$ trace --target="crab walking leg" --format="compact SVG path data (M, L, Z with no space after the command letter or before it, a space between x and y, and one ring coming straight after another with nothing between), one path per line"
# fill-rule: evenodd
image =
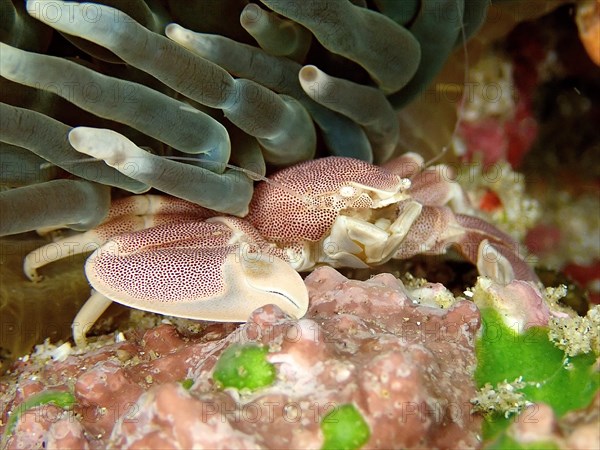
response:
M501 254L499 250L495 247L486 239L483 239L480 244L477 251L477 259L476 264L479 274L489 278L498 284L507 285L515 279L515 272L508 259Z
M113 301L92 289L92 294L79 311L72 323L72 333L76 345L80 347L84 346L86 343L86 335L93 325Z
M191 215L198 219L205 219L218 214L214 211L203 207L197 204L178 198L160 195L146 194L148 195L141 195L131 196L119 199L112 202L108 215L104 223L126 216L173 215ZM116 230L119 234L124 231Z
M477 266L479 273L492 279L498 283L509 283L514 279L534 281L539 280L531 268L520 257L518 251L518 244L509 236L483 220L475 217L454 213L449 207L423 205L420 215L411 223L409 231L394 255L395 259L406 259L419 254L444 254L449 247L454 246L464 257ZM406 209L411 207L411 201L406 201L398 204L398 215L403 214Z
M457 224L452 211L447 207L439 207L423 205L413 200L407 200L397 206L397 217L411 217L410 227L402 242L398 247L394 255L394 259L407 259L420 254L444 254L447 248L461 239L464 233L463 229Z
M252 196L252 181L238 171L227 170L222 174L216 174L203 168L166 159L152 154L138 147L127 138L112 130L83 127L77 127L70 132L68 138L73 148L80 152L105 161L109 165L136 180L145 182L155 188L175 196L217 211L242 216L248 213L248 205Z
M48 264L67 257L94 251L112 237L119 234L141 230L163 224L193 220L200 220L215 216L215 212L184 200L165 196L151 195L138 195L120 199L112 203L105 221L96 228L77 235L66 237L40 247L27 254L24 260L23 269L26 276L32 281L39 281L43 278L36 271Z
M522 257L518 243L508 235L481 219L456 213L455 217L457 222L464 230L464 236L457 242L459 251L467 258L477 265L480 274L490 277L499 284L506 284L515 279L538 282L539 279L533 270Z
M37 248L26 255L23 262L23 271L25 275L30 281L37 282L41 281L44 277L38 274L38 269L64 258L96 250L99 247L105 242L100 231L102 226L80 234L59 239L55 241ZM137 228L131 227L131 231Z

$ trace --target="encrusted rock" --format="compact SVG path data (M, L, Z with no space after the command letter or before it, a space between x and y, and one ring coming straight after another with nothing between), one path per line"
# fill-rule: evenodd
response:
M39 389L72 390L77 401L71 412L57 411L53 421L40 422L26 434L33 411L19 417L8 448L76 447L101 448L320 448L324 438L320 423L325 415L345 404L353 404L371 430L364 448L476 448L481 421L471 414L470 398L475 396L473 339L480 324L479 312L472 302L460 300L445 310L432 303L440 295L441 285L421 285L417 296L390 274L381 274L365 282L349 280L331 268L322 267L306 278L311 305L305 318L296 321L271 304L256 310L246 323L229 332L231 325L213 324L188 337L166 323L144 332L126 332L127 341L106 345L98 349L70 355L65 361L44 364L34 358L16 367L12 375L15 386L3 385L0 399L5 406L3 424L8 413ZM251 342L268 346L267 360L276 367L277 377L273 384L252 392L219 388L211 373L221 353L232 344ZM26 380L37 378L35 386Z

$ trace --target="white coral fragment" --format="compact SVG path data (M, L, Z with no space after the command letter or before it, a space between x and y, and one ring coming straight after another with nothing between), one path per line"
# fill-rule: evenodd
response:
M493 386L488 382L478 391L478 395L470 400L474 406L474 410L485 413L502 412L506 418L519 413L530 403L526 401L525 396L520 390L527 385L520 377L511 382L505 380Z
M593 351L596 355L600 355L600 305L590 309L585 317L576 316L574 317L568 317L552 318L549 323L550 328L549 333L549 339L559 348L571 357Z

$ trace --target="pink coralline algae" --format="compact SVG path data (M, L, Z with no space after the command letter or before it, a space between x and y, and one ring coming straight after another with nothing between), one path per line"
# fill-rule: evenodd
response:
M516 327L519 333L535 326L547 326L551 316L560 317L569 317L564 312L550 310L542 293L534 283L520 280L514 280L507 285L498 284L487 278L479 278L474 290L473 300L479 308L491 308L497 311L502 315L507 326Z
M593 400L587 408L570 412L561 417L557 417L552 408L543 403L535 403L530 405L516 418L512 422L507 432L508 436L518 445L534 447L540 447L545 443L554 443L557 448L563 448L579 450L585 450L597 448L600 441L600 429L598 425L600 420L600 393L597 393ZM535 417L535 420L526 420L527 417Z
M471 301L458 301L445 310L422 299L438 295L442 285L425 285L411 291L392 275L382 273L365 282L350 280L331 268L321 266L305 279L310 296L310 308L304 319L293 320L273 304L255 310L244 325L210 324L197 334L166 323L146 331L125 332L127 340L69 356L62 362L44 363L33 358L16 366L11 374L13 383L0 386L0 404L4 405L3 425L25 399L41 390L73 390L77 402L71 412L52 406L33 408L19 418L8 442L8 449L25 448L321 448L324 438L320 423L325 415L345 404L353 404L370 428L370 436L363 448L473 448L479 446L480 418L471 414L470 400L477 391L472 377L475 369L474 336L480 325L479 311ZM275 383L252 392L218 388L211 373L221 353L233 343L259 343L270 349L267 357L277 370Z

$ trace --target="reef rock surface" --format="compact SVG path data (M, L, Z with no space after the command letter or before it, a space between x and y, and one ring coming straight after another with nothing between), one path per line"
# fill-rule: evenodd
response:
M440 285L428 284L410 290L390 274L380 274L365 282L350 280L333 269L322 266L305 279L310 295L310 308L304 319L293 320L272 304L256 310L244 325L210 324L197 333L186 333L167 323L147 330L127 331L125 340L74 352L61 361L21 360L0 386L3 427L26 399L43 390L72 391L76 402L69 412L50 404L29 409L18 417L7 444L9 449L24 448L321 448L324 438L320 424L324 416L339 405L350 403L360 412L371 432L363 448L473 448L479 445L480 418L471 414L470 401L477 391L472 377L475 368L474 335L480 327L480 314L472 302L460 300L443 309L429 301L445 289ZM268 346L267 360L275 366L277 374L274 384L252 392L220 389L213 379L213 369L221 353L232 344L249 342Z

